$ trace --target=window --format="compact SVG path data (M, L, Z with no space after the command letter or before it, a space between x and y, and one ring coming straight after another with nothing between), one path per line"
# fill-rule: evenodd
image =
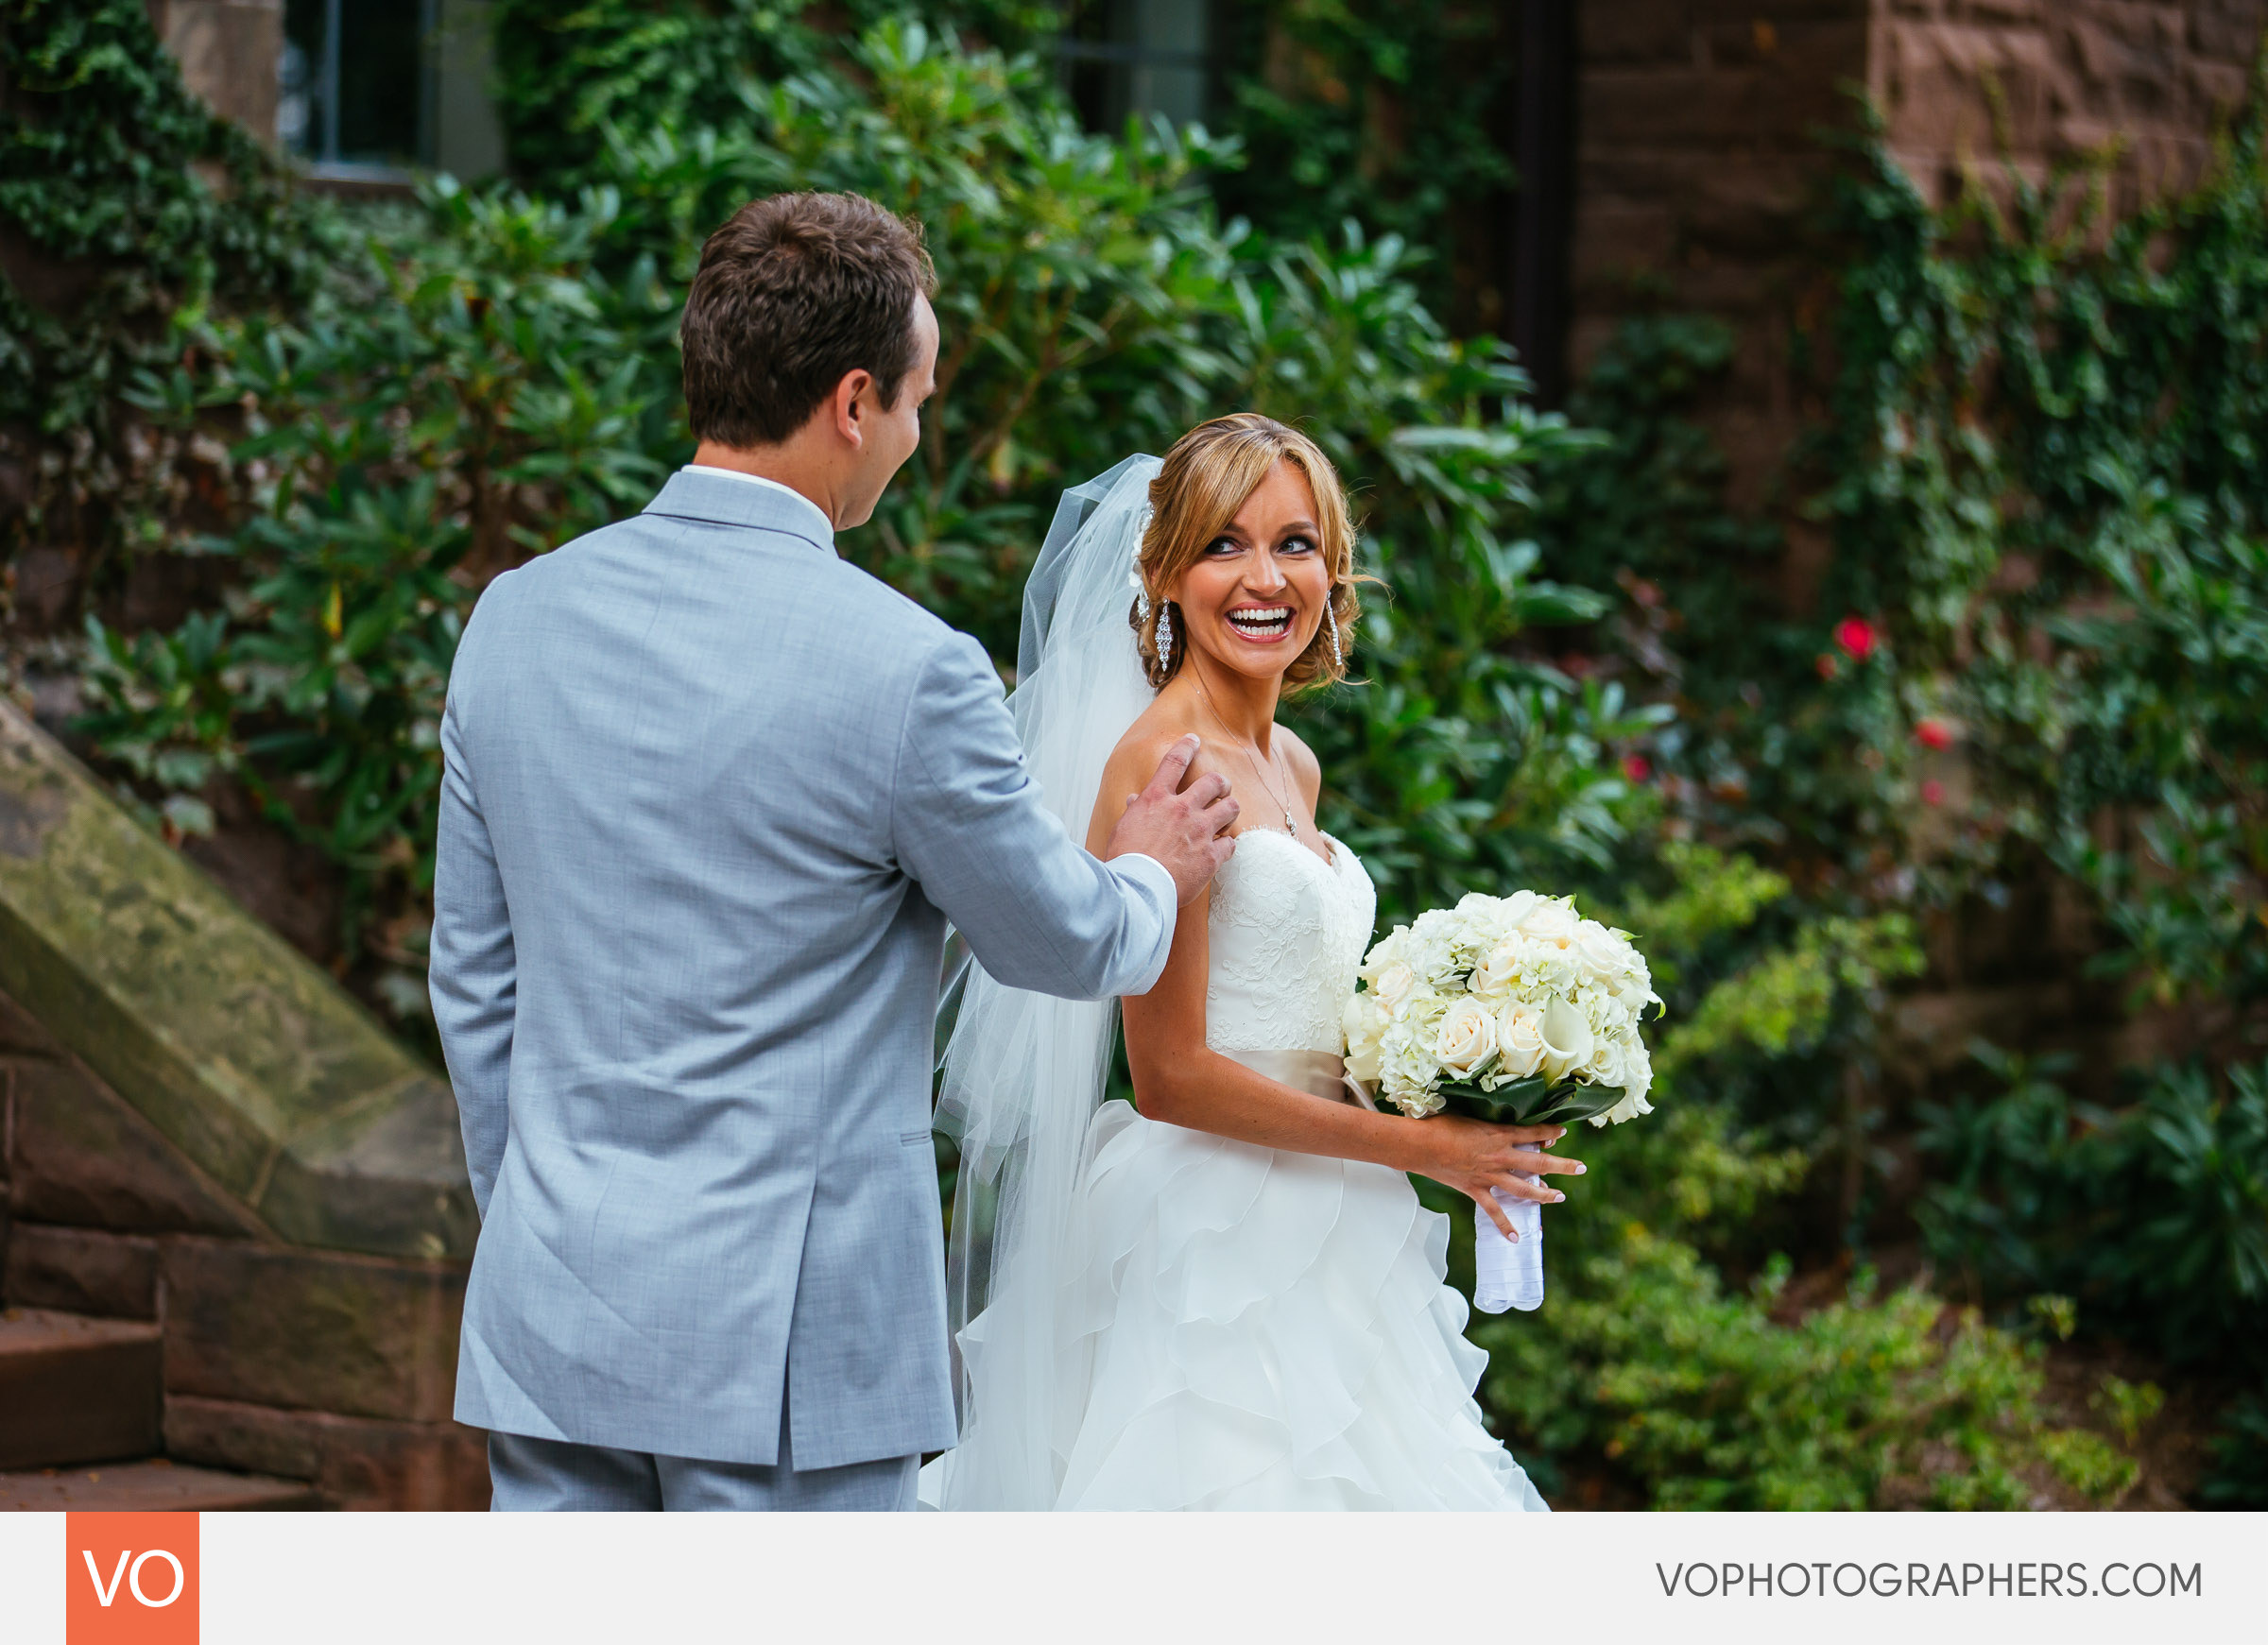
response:
M1213 77L1208 0L1085 0L1074 8L1057 49L1068 92L1091 129L1117 131L1131 115L1161 115L1180 125L1204 119Z
M379 180L405 177L408 166L430 166L474 178L503 168L502 136L485 91L489 60L490 0L286 0L277 126L281 146L306 160L318 177Z

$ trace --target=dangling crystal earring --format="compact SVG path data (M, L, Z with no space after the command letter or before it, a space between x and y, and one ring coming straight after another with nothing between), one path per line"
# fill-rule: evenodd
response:
M1339 635L1332 608L1327 599L1325 610L1327 629L1334 669L1343 668L1344 664Z
M1170 603L1160 602L1159 609L1157 627L1157 648L1160 669L1170 666L1174 641L1174 635Z

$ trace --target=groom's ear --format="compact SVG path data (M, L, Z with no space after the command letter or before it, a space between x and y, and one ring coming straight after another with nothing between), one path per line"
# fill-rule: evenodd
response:
M866 431L865 420L874 399L875 379L868 370L861 368L847 373L837 384L822 414L832 414L836 435L854 448L863 448Z

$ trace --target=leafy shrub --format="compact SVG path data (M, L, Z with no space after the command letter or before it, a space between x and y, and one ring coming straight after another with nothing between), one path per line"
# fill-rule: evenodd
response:
M1288 247L1336 237L1347 220L1421 248L1409 272L1430 308L1448 307L1459 252L1485 236L1468 218L1514 181L1500 132L1513 60L1493 14L1435 0L1415 5L1273 0L1213 19L1219 92L1206 124L1235 142L1206 146L1212 197L1271 241ZM966 47L1043 58L1077 9L1050 0L851 0L838 8L722 0L704 5L604 0L560 8L540 0L499 0L495 87L517 174L542 192L566 196L616 171L606 151L614 135L662 129L724 133L761 124L778 84L829 70L844 34L859 37L885 21L914 22ZM1055 64L1037 60L1018 69L1033 82L1056 77ZM1497 296L1470 292L1459 307L1488 311Z
M1270 237L1295 244L1332 232L1346 218L1398 235L1431 253L1420 279L1429 301L1445 310L1452 301L1452 276L1493 283L1492 272L1458 269L1459 252L1489 236L1473 219L1503 209L1516 177L1506 148L1511 85L1518 65L1505 12L1447 0L1269 0L1225 14L1221 106L1210 123L1244 144L1251 163L1218 180L1223 208L1243 214ZM1458 306L1486 314L1502 301L1497 293L1473 291Z
M747 0L592 0L568 8L539 0L495 0L492 88L516 177L540 193L564 197L610 180L616 166L609 148L623 137L658 129L727 134L763 118L765 104L779 82L839 67L841 42L888 21L912 22L957 43L1013 55L1049 36L1060 24L1060 9L1043 0L850 0L838 7Z
M2011 1508L2030 1505L2037 1490L2026 1471L2051 1469L2085 1494L2109 1499L2132 1482L2134 1465L2091 1433L2050 1429L2040 1413L2037 1355L1967 1315L1947 1320L1946 1305L1916 1287L1874 1304L1862 1278L1849 1297L1783 1327L1767 1311L1787 1268L1772 1267L1749 1296L1728 1296L1692 1248L1632 1225L1604 1249L1585 1251L1572 1293L1553 1299L1550 1331L1489 1322L1472 1332L1492 1353L1485 1389L1491 1407L1550 1454L1593 1448L1643 1483L1655 1507L1727 1509Z
M351 935L396 1000L412 1000L431 872L434 721L461 616L489 574L639 504L686 448L668 335L681 282L705 230L746 197L789 187L851 188L922 215L939 268L945 347L922 450L846 553L1009 657L1022 577L1059 488L1221 409L1248 404L1306 421L1363 491L1373 552L1404 592L1365 652L1383 686L1315 710L1337 785L1328 813L1421 903L1469 865L1606 861L1629 799L1609 745L1653 718L1519 660L1508 648L1524 625L1589 616L1596 601L1532 576L1535 555L1503 536L1529 495L1524 471L1577 440L1562 422L1517 406L1522 381L1495 344L1451 341L1415 296L1399 242L1361 237L1260 255L1218 227L1193 180L1201 151L1168 131L1113 141L1084 135L1031 68L887 19L805 74L760 86L760 121L682 129L676 104L638 130L600 121L594 182L575 208L437 182L414 213L359 219L354 251L299 322L214 322L169 372L146 371L134 395L150 419L183 427L215 403L240 408L243 424L227 464L250 515L233 533L184 534L176 549L232 560L244 578L228 607L167 635L94 633L97 744L163 792L175 823L196 825L195 794L217 772L247 785L278 822L326 849L349 878ZM655 34L697 65L749 17L730 9Z
M2268 1399L2255 1393L2239 1397L2224 1414L2224 1427L2213 1442L2213 1466L2201 1484L2200 1499L2215 1507L2237 1509L2268 1509Z
M1675 810L1694 826L1761 853L1813 899L1846 913L1995 898L2048 862L2087 888L2107 938L2099 969L2132 978L2135 1002L2226 1001L2218 1060L2245 1044L2246 1013L2268 994L2268 833L2263 833L2262 659L2268 659L2268 494L2256 455L2268 438L2268 385L2260 376L2268 274L2268 174L2257 101L2201 187L2111 223L2084 167L2047 180L1981 176L1943 209L1932 209L1881 146L1861 149L1838 210L1853 249L1829 325L1806 342L1827 368L1827 412L1780 482L1834 540L1817 608L1791 614L1762 572L1779 534L1733 520L1720 502L1722 465L1688 418L1693 391L1726 368L1724 329L1679 316L1640 320L1615 338L1573 403L1573 415L1613 437L1550 476L1540 531L1546 568L1616 577L1633 598L1600 637L1639 695L1675 699L1682 712L1651 742Z
M2059 1082L2069 1059L2027 1060L1981 1045L1977 1054L2005 1088L1992 1099L1926 1106L1919 1140L1942 1167L1916 1212L1931 1254L1988 1297L2052 1292L2075 1298L2083 1320L2127 1340L2146 1343L2180 1359L2260 1367L2268 1339L2268 1065L2230 1067L2220 1079L2196 1066L2160 1069L2134 1105L2115 1112L2073 1101Z
M346 875L348 944L381 967L389 999L420 997L439 764L438 724L454 647L479 584L529 552L643 503L662 471L658 451L674 445L648 349L672 312L648 266L610 280L590 266L591 247L609 220L603 197L573 212L510 196L470 197L444 181L428 190L418 216L357 234L357 258L301 319L215 321L194 333L198 368L142 373L129 396L155 426L189 430L215 402L236 407L243 422L225 465L249 517L226 538L186 534L181 552L225 557L245 577L224 611L195 614L175 633L119 634L90 618L88 732L105 752L163 791L194 797L217 776L242 783L274 823L322 848ZM167 803L170 819L195 832L210 819L179 797Z

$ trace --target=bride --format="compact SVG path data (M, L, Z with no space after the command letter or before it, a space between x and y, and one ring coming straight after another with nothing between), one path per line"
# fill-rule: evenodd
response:
M1333 469L1312 440L1269 418L1241 414L1201 424L1159 460L1137 456L1067 495L1027 590L1015 710L1035 780L1065 822L1095 847L1168 747L1191 732L1202 741L1196 766L1229 780L1243 818L1236 851L1201 900L1184 909L1165 969L1148 993L1123 1001L1125 1040L1137 1105L1104 1100L1113 1008L1020 992L971 975L946 1057L941 1120L963 1150L952 1225L951 1298L960 1374L962 1442L922 1473L924 1503L949 1509L1544 1509L1523 1471L1485 1428L1471 1395L1486 1357L1463 1340L1465 1302L1443 1284L1448 1220L1421 1208L1404 1174L1415 1171L1469 1193L1511 1231L1486 1190L1550 1201L1563 1196L1520 1174L1581 1172L1572 1160L1522 1148L1562 1131L1381 1114L1342 1078L1340 1013L1373 930L1374 888L1356 855L1314 826L1318 763L1273 716L1284 692L1341 677L1358 618L1349 508Z

